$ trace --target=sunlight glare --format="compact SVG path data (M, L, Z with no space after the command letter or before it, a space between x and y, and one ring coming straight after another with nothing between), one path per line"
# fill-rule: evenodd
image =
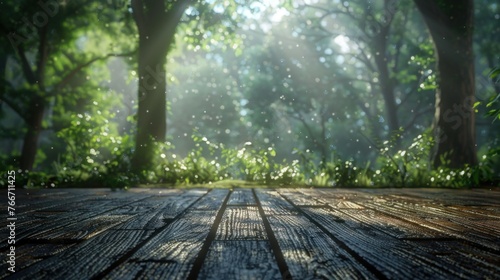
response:
M344 53L349 52L350 48L349 43L348 45L349 39L349 37L343 35L339 35L335 37L333 41L340 47L340 51Z

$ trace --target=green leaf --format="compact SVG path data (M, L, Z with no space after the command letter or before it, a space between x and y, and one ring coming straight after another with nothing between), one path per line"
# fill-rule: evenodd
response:
M490 74L489 76L493 79L500 75L500 67L496 67L498 68L494 68Z
M273 149L274 150L270 150L270 154L273 158L274 157L276 156L276 151Z

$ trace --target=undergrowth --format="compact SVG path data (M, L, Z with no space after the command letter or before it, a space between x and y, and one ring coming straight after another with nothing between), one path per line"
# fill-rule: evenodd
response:
M296 151L297 159L290 162L277 160L275 148L257 149L249 142L238 148L227 148L222 144L211 143L206 137L192 136L197 147L184 157L174 154L170 142L156 144L154 169L135 174L130 172L130 161L133 151L133 146L129 138L116 137L108 141L101 140L102 145L91 148L85 145L85 141L71 143L66 154L53 164L52 172L23 172L10 166L1 166L5 170L17 170L17 183L27 187L99 187L126 188L139 185L160 185L164 186L204 184L208 185L227 180L238 179L261 185L286 186L295 185L306 186L353 187L449 187L456 188L480 186L492 181L494 174L494 166L498 166L500 149L490 149L480 157L480 164L474 167L466 166L460 169L439 168L433 170L429 165L429 156L433 141L432 137L427 135L418 135L406 149L395 149L394 140L381 143L377 148L379 155L376 161L360 164L352 160L345 160L336 155L330 162L319 162L312 153ZM95 136L81 132L94 140ZM446 156L441 160L446 167ZM79 136L72 132L71 137ZM5 157L3 162L10 162ZM2 184L7 185L4 178Z

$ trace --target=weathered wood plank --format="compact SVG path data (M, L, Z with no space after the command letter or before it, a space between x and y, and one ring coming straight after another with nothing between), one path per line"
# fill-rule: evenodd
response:
M147 274L154 272L157 277L168 279L184 279L189 273L197 256L200 251L214 221L216 214L229 192L228 190L216 190L208 193L185 213L166 227L162 231L157 233L132 255L126 262L114 269L108 277L129 274L135 275L138 277L148 278L152 275ZM208 209L214 210L198 210L195 208ZM166 264L158 267L158 263ZM194 197L203 193L199 192Z
M440 261L435 263L435 265L441 266L443 270L454 270L455 268L450 266L453 265L467 271L467 273L460 276L463 278L474 279L487 279L494 275L500 275L500 255L485 251L460 240L417 240L406 240L405 243L411 243L411 246L417 246L420 250L437 257Z
M39 235L48 234L48 239L57 239L63 242L72 242L88 238L117 224L110 223L103 220L97 224L103 228L100 229L94 225L89 226L94 228L87 232L77 224L86 223L86 220L94 218L114 208L99 208L101 201L93 199L95 196L86 196L82 194L95 192L100 194L99 197L105 201L109 199L113 200L116 199L122 201L122 206L142 200L150 195L134 194L133 196L126 192L110 192L92 190L79 190L75 192L85 198L90 199L88 203L94 207L93 211L72 210L72 204L66 201L65 207L60 210L67 210L57 215L50 214L40 219L40 212L28 211L27 215L20 215L16 224L16 241L18 244L26 242L29 238L33 239L43 240L44 238ZM8 245L6 241L8 235L2 235L1 239L5 239L0 244L0 250L6 249ZM69 235L64 236L64 228L73 229ZM29 219L33 215L38 215L37 219ZM75 237L76 240L67 240ZM51 231L55 236L50 235ZM39 237L31 238L36 235ZM21 201L16 199L17 202Z
M387 277L392 278L406 278L410 277L418 279L448 279L452 274L455 277L463 277L465 274L471 277L476 274L474 270L469 270L464 267L456 267L454 263L450 262L420 248L416 244L400 241L353 219L349 216L337 210L313 209L304 209L304 212L320 224L329 232L334 233L336 237L367 262L368 262Z
M317 200L313 197L300 192L301 191L294 191L278 190L279 194L285 197L294 204L298 206L318 206L323 205L325 204Z
M484 217L486 219L500 219L500 206L466 206L456 205L452 205L448 207L450 210L454 210L456 214L460 216L463 213L470 213L475 214L475 215Z
M88 193L86 194L83 193L79 195L66 193L61 193L55 196L40 193L37 195L30 194L22 195L16 193L16 209L19 215L22 216L34 211L38 211L60 205L64 205L70 203L75 203L83 200L93 198L101 196L100 195Z
M295 279L348 279L371 278L376 277L368 269L359 263L347 252L343 249L316 226L302 216L283 215L267 217L269 221L289 269L290 276Z
M120 265L107 276L107 279L121 279L126 275L132 275L144 279L149 279L153 278L162 279L186 279L192 268L195 260L202 247L204 242L215 219L216 210L208 211L188 210L188 212L168 226L144 245L124 263Z
M88 239L120 223L122 223L131 217L127 215L103 215L95 217L76 223L73 223L63 228L63 230L59 229L50 229L46 231L39 232L29 236L25 242L38 242L42 241L47 242L55 242L60 239L63 242L83 240Z
M185 279L189 274L213 224L218 211L229 192L228 190L213 190L207 194L178 219L174 221L164 229L153 237L124 263L112 271L108 277L110 280L114 277L120 277L124 275L131 274L141 278L148 279L155 277L160 277L160 279Z
M190 266L184 266L175 262L164 261L142 261L138 262L128 262L124 263L104 277L103 279L114 280L118 279L123 280L146 279L165 279L180 280L186 279L186 277L189 272ZM191 250L188 245L186 245L185 249L189 251Z
M262 240L267 238L264 228L262 220L260 217L257 207L239 207L231 206L227 207L223 215L221 223L220 222L215 240Z
M76 244L24 244L16 246L16 251L15 270L20 271L42 260L50 257L70 248ZM8 270L8 265L4 260L0 265L0 279L4 278L11 274ZM4 256L6 254L1 254Z
M76 226L80 223L84 222L88 219L91 219L109 211L114 208L101 208L100 205L101 201L92 200L91 201L87 201L89 205L93 207L93 211L72 210L72 204L67 204L62 210L68 211L57 215L52 215L41 220L39 219L29 219L29 216L25 217L19 217L18 229L16 231L16 237L18 241L30 238L35 235L39 235L48 232L55 232L65 228L71 228ZM128 195L128 199L124 200L122 206L147 198L148 196L137 195L137 197ZM32 212L28 215L40 215L40 213ZM109 196L109 199L113 199L115 196ZM7 242L3 242L0 246L3 246ZM121 197L127 194L120 194L119 197ZM115 206L116 209L121 206Z
M96 276L110 266L123 255L133 249L138 243L151 234L151 232L145 231L111 230L72 247L71 250L66 250L50 258L40 261L29 267L14 274L6 279L89 279Z
M293 206L289 203L276 191L268 190L255 189L255 193L259 200L265 214L266 215L294 215L298 213Z
M311 189L301 190L301 193L304 193L311 197L315 198L318 202L335 208L342 209L363 209L364 207L360 204L356 202L361 196L358 197L358 193L347 192L332 191Z
M470 242L477 243L495 250L500 251L500 243L497 235L491 235L492 228L498 228L496 220L492 220L485 226L473 226L472 222L463 217L447 213L443 210L438 212L435 207L431 208L413 204L407 203L380 201L369 202L364 202L365 206L387 214L395 216L408 221L413 222L448 235L469 240Z
M63 228L72 224L95 216L96 215L91 213L85 212L76 211L74 212L61 212L57 215L53 215L49 213L47 216L42 213L35 213L31 215L22 218L18 218L16 225L16 238L18 242L22 242L26 239L33 235L38 234L49 231ZM6 246L7 242L1 239L0 248ZM7 236L3 234L1 238L6 240ZM36 218L29 218L33 215L36 215Z
M497 205L500 200L500 189L498 188L492 190L484 189L461 189L457 190L437 189L400 189L398 193L399 194L404 197L412 197L421 201L428 200L434 200L432 201L440 202L445 205L479 206Z
M98 200L102 202L108 201L110 197L114 197L118 199L127 199L134 198L125 192L114 192L104 189L66 189L57 193L55 189L46 189L44 190L33 190L26 194L20 196L16 199L19 209L19 214L23 215L32 211L38 211L43 210L48 211L66 211L70 205L69 209L75 210L77 205L80 206L85 206L85 201Z
M162 227L193 204L204 193L196 193L194 196L193 193L188 192L175 196L155 196L139 203L132 204L127 207L122 207L111 212L114 214L125 214L134 213L134 217L127 222L117 227L119 228L126 229L156 229Z
M213 189L205 196L193 206L193 209L202 210L218 210L220 207L225 197L229 194L229 190L225 189Z
M446 238L451 236L407 221L390 216L380 212L369 209L337 209L341 212L345 214L354 220L358 221L361 223L383 232L388 235L392 236L399 239L413 239L422 238L426 239L431 238Z
M210 248L206 259L199 275L199 279L212 279L216 280L223 279L282 279L281 275L273 255L268 241L215 241Z
M357 198L359 196L364 193L357 189L353 189L331 188L315 188L305 189L301 188L296 190L307 195L318 198L326 198L347 199L352 200Z
M229 201L228 200L228 205L255 205L256 203L252 193L252 189L235 189L231 194Z
M188 210L188 212L168 226L150 240L131 257L132 261L158 261L167 260L184 262L188 260L182 259L177 259L181 256L193 255L195 256L197 252L190 254L186 252L183 253L181 247L185 241L185 245L193 243L199 244L200 249L215 219L216 211L208 211ZM198 247L189 245L192 249Z
M236 188L229 199L217 231L213 224L219 210L229 191L200 189L136 189L114 192L102 189L75 189L19 190L16 200L18 213L16 227L16 267L19 272L8 279L43 279L47 278L74 279L102 278L113 279L185 279L196 270L200 279L227 278L274 279L280 278L279 268L286 262L289 274L297 279L338 278L415 278L448 279L452 278L495 279L500 273L500 190L396 189L256 189L255 193L272 233L272 243L268 238L252 190ZM0 264L0 278L7 277L6 262ZM0 230L0 240L8 235L5 227ZM7 242L1 242L0 249L4 255ZM207 235L215 239L208 248ZM205 263L198 263L201 251ZM0 218L6 218L5 213L0 213ZM273 259L276 251L279 261Z

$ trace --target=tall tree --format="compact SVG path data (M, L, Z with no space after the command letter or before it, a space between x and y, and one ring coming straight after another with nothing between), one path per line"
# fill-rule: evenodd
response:
M183 15L191 0L168 1L148 0L132 0L133 17L137 26L139 34L138 73L139 79L137 125L136 146L132 162L132 170L137 171L147 169L151 164L154 141L165 141L166 127L166 58L169 48L174 44L175 31Z
M243 16L240 8L251 1L234 2L183 0L171 1L149 0L131 0L134 21L138 28L139 38L138 73L139 77L138 94L137 132L135 149L132 161L132 170L136 172L148 169L152 164L154 142L164 141L166 134L166 67L167 55L175 42L176 29L186 18L187 28L192 32L186 32L186 40L196 44L195 49L200 47L200 42L209 39L226 43L232 40L230 32L236 26L238 17ZM189 13L186 12L189 6Z
M369 134L376 138L388 138L391 132L397 132L402 128L408 133L418 133L414 128L415 124L425 122L422 117L433 108L423 98L417 99L420 81L426 78L422 71L422 66L411 65L407 62L420 51L419 43L420 29L414 27L420 23L414 19L414 7L411 2L390 0L362 0L333 3L329 1L317 1L313 4L298 4L303 24L300 33L308 38L317 42L325 41L342 43L346 49L338 52L329 52L330 59L334 61L341 56L341 63L336 63L344 69L342 76L335 84L344 83L363 85L357 91L360 98L364 92L369 95L380 94L383 107L379 108L377 99L370 96L360 103L360 109L364 111L369 122L381 120L379 125L375 124ZM398 137L396 146L400 145ZM370 105L368 109L364 104Z
M473 108L475 87L474 65L472 41L473 29L473 0L437 0L433 1L423 0L414 0L427 25L433 40L436 52L438 73L438 87L436 95L434 129L435 133L436 143L433 161L435 167L442 164L441 160L444 156L449 160L446 165L453 168L459 168L465 165L474 165L478 163L476 151L474 112Z
M40 135L44 128L44 121L48 116L47 112L54 97L63 94L66 86L71 82L75 75L95 62L104 60L114 55L101 56L91 59L82 54L82 43L76 44L77 39L89 40L89 34L81 34L87 30L92 30L95 34L99 23L103 18L112 19L113 12L109 9L103 9L106 13L94 11L103 5L93 0L83 0L62 4L56 1L39 1L36 6L30 1L20 1L2 4L0 27L0 31L7 39L2 40L2 49L9 48L6 53L10 60L10 68L19 69L17 75L21 78L9 81L5 80L3 84L4 89L0 94L0 99L4 102L22 118L26 125L21 152L19 166L22 170L32 170L35 163ZM106 22L100 29L109 32L117 30ZM6 45L7 40L11 46Z
M15 96L21 92L25 97L26 105L18 106L13 99L7 95L16 87L12 83L7 86L9 90L1 93L1 98L24 119L27 126L22 147L19 167L24 170L31 170L35 161L39 136L42 130L42 122L47 105L46 74L47 63L50 55L54 51L54 46L51 47L51 42L62 30L60 23L61 15L65 14L56 2L40 2L38 6L23 1L15 4L5 5L5 13L14 11L18 9L22 11L17 17L5 17L1 24L3 33L10 41L15 53L13 57L20 66L24 80L26 84L17 94L10 94ZM29 59L34 54L35 59Z

